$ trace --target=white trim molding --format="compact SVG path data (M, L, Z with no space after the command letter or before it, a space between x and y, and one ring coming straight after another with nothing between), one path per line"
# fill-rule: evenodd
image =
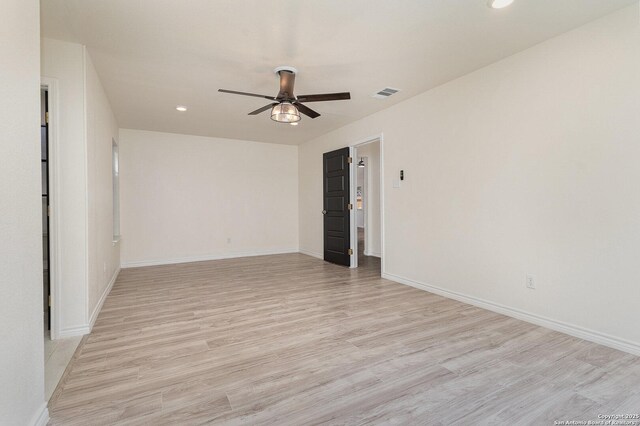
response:
M251 251L214 255L192 256L179 258L150 260L123 262L121 266L123 269L128 268L165 265L173 264L197 262L204 261L230 259L237 258L270 255L283 254L298 253L300 249L295 248L272 249Z
M44 402L37 411L32 418L30 425L33 426L46 426L50 419L48 408L46 402Z
M430 285L389 273L382 273L382 278L429 292L511 317L560 332L605 346L640 356L640 344L564 322L541 316L482 299Z
M379 189L380 205L380 236L381 252L378 256L381 260L381 272L385 273L385 263L384 259L385 247L385 179L384 156L384 132L364 138L349 144L350 154L353 158L357 158L357 147L371 143L379 142L380 146L380 155L379 159L380 165ZM350 237L353 247L353 253L351 257L351 268L357 268L358 264L358 239L356 223L356 215L357 209L352 209L350 216L351 235ZM356 206L356 193L357 183L355 167L356 163L355 161L351 164L350 171L350 203Z
M108 295L112 289L115 282L120 272L121 268L119 266L115 271L109 283L103 292L90 317L89 322L89 330L92 330L96 320Z
M101 295L99 300L92 312L88 321L88 324L71 327L61 330L58 335L58 338L65 338L85 335L90 333L106 299L112 288L120 272L121 268L119 266L114 273L109 283Z
M90 326L88 324L82 325L70 327L60 330L57 338L61 339L70 337L81 336L88 334L91 332Z
M299 249L299 253L300 253L316 258L323 260L324 260L324 257L322 253L319 253L312 251L304 249Z

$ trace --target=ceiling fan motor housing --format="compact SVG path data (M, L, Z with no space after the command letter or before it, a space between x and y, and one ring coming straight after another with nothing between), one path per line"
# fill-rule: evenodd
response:
M296 68L295 67L287 66L279 66L274 69L274 73L279 76L281 71L286 71L291 73L295 75L298 72Z

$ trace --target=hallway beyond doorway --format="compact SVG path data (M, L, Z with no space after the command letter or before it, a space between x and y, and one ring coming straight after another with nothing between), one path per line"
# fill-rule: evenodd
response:
M365 255L365 232L364 228L360 227L357 229L358 233L358 267L363 267L369 269L376 269L379 273L381 266L381 258L373 256Z

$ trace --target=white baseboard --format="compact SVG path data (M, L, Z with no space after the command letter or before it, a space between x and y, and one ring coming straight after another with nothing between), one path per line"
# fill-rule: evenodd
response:
M56 340L70 337L81 336L88 334L92 331L91 330L88 324L87 325L83 325L66 328L60 331L57 335Z
M295 248L274 249L264 250L259 250L217 255L212 255L196 256L177 258L136 261L122 262L121 266L123 269L128 268L174 264L196 262L202 261L217 260L268 255L296 253L299 251L297 247Z
M50 418L49 415L47 404L45 401L31 419L30 426L46 426Z
M85 335L90 333L101 309L116 280L121 268L117 268L112 277L108 285L103 292L97 304L89 318L89 323L85 325L80 325L66 328L61 330L56 336L56 340L66 338Z
M99 313L104 303L114 284L121 269L118 267L115 271L109 283L103 292L100 298L89 319L89 330L92 330Z
M451 291L388 273L382 273L382 277L389 280L436 294L508 316L592 342L636 355L640 356L640 344L613 336L560 321L512 308L496 303L460 293Z
M323 260L324 258L323 254L303 249L300 249L299 252L303 254L317 258Z
M381 258L381 253L377 252L368 252L366 249L364 252L365 257L366 256L371 256L379 258Z

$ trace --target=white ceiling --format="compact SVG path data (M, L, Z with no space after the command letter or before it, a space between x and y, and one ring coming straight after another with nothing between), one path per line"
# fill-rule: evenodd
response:
M100 76L120 126L127 128L292 144L301 143L477 69L627 5L638 0L517 0L508 8L497 10L488 8L485 0L328 0L316 1L282 0L42 0L42 36L86 44ZM217 93L218 88L276 95L279 83L271 70L281 64L298 68L295 94L350 91L353 100L307 104L323 115L313 120L305 117L297 127L276 123L270 120L268 112L248 117L248 112L267 104L268 100ZM388 86L403 90L391 98L383 100L372 99L372 94ZM189 112L180 113L175 110L177 104L188 105Z

